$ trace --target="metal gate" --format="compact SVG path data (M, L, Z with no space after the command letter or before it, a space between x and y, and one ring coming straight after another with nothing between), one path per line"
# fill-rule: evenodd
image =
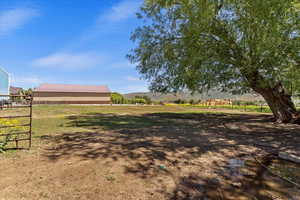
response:
M28 149L32 148L31 147L32 135L32 109L33 95L0 95L0 122L2 119L2 124L0 123L0 141L4 141L8 144L9 143L15 142L15 148L20 149L19 145L19 141L28 141Z

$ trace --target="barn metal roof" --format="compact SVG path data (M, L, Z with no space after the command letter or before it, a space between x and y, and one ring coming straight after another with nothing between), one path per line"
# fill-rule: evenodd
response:
M41 84L39 87L34 90L34 91L39 92L78 92L95 93L110 93L110 91L108 87L103 85L82 85L64 84Z

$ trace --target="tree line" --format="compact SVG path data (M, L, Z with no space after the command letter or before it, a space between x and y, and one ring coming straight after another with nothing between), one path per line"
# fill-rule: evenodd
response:
M147 96L136 96L133 98L127 98L122 95L122 94L114 92L114 93L111 94L111 100L113 104L152 104L152 103L151 99Z

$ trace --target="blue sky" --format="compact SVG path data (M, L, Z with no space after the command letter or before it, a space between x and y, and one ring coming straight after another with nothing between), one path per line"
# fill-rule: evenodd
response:
M135 14L143 0L38 0L0 0L0 42L1 46L0 57L0 65L12 75L12 85L18 86L26 88L31 87L35 87L42 83L87 84L107 85L114 91L123 93L147 91L147 83L139 79L139 75L135 69L135 66L129 63L125 56L135 46L130 39L130 35L141 22L136 18Z

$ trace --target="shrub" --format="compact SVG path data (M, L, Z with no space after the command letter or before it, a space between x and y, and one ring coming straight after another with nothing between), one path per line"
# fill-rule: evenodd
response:
M186 101L182 99L177 99L179 100L175 100L174 103L177 104L186 104Z
M122 95L118 93L112 93L111 95L111 99L113 104L124 104L126 100L123 95Z
M3 153L5 148L7 145L10 139L16 139L17 136L13 135L9 135L12 133L17 131L21 131L24 129L21 127L6 127L8 128L4 128L0 129L0 135L4 134L8 134L6 136L0 137L0 153ZM0 125L1 127L10 126L16 126L20 125L20 122L17 120L0 119Z
M136 98L132 99L133 104L137 104L135 103L140 104L146 104L147 103L145 99L141 98Z
M151 104L152 102L151 98L147 96L135 96L135 99L144 99L145 100L145 104Z

